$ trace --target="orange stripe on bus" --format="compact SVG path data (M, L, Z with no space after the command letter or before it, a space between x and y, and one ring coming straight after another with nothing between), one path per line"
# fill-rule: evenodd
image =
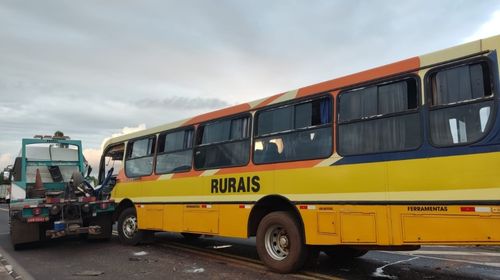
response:
M353 74L305 87L299 89L297 96L298 98L314 94L344 87L355 84L361 83L391 75L419 68L420 66L420 57L414 57L409 59L404 60L394 63Z
M155 174L147 176L142 176L140 180L143 181L152 181L156 180L161 176L159 175L153 175Z
M208 113L197 116L189 120L182 125L189 125L199 123L206 121L213 120L221 117L233 115L238 113L245 112L250 110L250 105L247 103L243 104L242 104L223 109Z
M172 179L180 178L197 177L201 175L204 171L197 171L193 170L188 172L175 173L172 177Z
M121 169L117 175L116 177L118 181L122 181L127 180L127 178L125 174L124 169Z
M259 165L255 165L251 163L247 166L230 168L225 168L218 171L215 175L221 175L237 173L252 172L264 171L277 170L287 169L304 168L309 168L314 166L323 161L324 159L318 160L311 160L291 162Z

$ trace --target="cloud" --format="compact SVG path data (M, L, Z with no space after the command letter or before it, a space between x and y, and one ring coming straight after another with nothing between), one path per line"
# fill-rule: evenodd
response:
M144 123L134 127L123 127L120 132L114 133L110 137L105 137L101 144L100 148L84 148L83 153L90 166L93 168L92 175L97 176L99 171L98 171L100 163L101 156L103 151L104 145L108 140L112 138L142 130L146 129L146 125Z
M173 96L161 99L150 99L152 98L138 100L136 104L144 108L159 107L165 109L173 109L177 110L182 109L217 109L231 105L227 102L218 98L199 98L201 97L194 98Z
M86 148L88 149L83 149L83 153L85 158L90 166L93 168L92 173L92 175L97 176L99 172L98 169L99 169L100 159L101 158L102 150L100 149Z
M500 34L500 10L496 10L492 15L488 21L483 24L471 35L467 37L462 41L464 42L468 42L476 40L481 39Z
M13 164L13 160L14 161L11 154L9 153L5 153L0 155L0 171L1 171L6 167L9 165Z
M109 137L104 138L104 140L102 140L101 147L101 152L104 147L104 145L109 139L123 135L139 131L144 130L146 129L146 125L143 123L135 127L123 127L120 132L116 133L114 133Z

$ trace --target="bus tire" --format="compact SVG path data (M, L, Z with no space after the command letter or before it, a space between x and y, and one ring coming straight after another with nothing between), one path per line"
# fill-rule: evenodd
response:
M119 240L123 243L129 245L136 245L142 241L143 237L143 231L138 229L137 217L135 208L129 207L122 211L118 219L117 229L118 233Z
M269 214L264 217L259 224L256 237L256 243L258 254L261 260L272 270L279 273L288 273L295 272L303 266L308 256L307 247L304 242L304 238L297 220L288 212L284 211L277 211Z
M336 261L346 261L363 256L364 255L368 252L368 250L360 249L354 247L344 246L332 246L323 249L323 252L332 259Z
M184 232L180 234L188 241L191 241L199 239L202 235L201 234L191 233Z

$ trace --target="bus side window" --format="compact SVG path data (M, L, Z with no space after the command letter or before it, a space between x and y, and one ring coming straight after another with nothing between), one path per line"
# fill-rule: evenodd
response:
M339 97L338 142L338 148L339 154L344 156L386 152L403 151L415 149L419 147L422 141L420 123L420 117L418 113L418 90L416 78L411 77L400 80L381 83L340 93Z
M230 119L226 119L218 120L214 122L200 125L197 131L196 146L194 152L194 165L197 170L204 169L227 167L240 166L246 165L249 161L250 147L250 116L238 116Z
M127 144L127 149L125 165L125 174L129 177L137 177L151 175L153 170L153 160L155 144L156 137L152 136L152 137L131 141Z
M485 133L491 118L491 110L493 106L493 101L491 100L492 92L489 80L489 71L486 63L475 63L446 69L438 70L430 75L431 91L431 105L429 114L430 120L430 132L432 143L437 146L447 146L477 142Z
M317 99L281 107L261 111L257 113L257 123L256 134L254 144L254 162L258 164L301 160L314 159L328 157L332 151L332 106L330 97L323 97Z
M163 174L187 171L191 170L193 149L193 137L194 131L193 127L188 129L167 133L163 133L159 135L156 162L156 168L155 172L158 174Z

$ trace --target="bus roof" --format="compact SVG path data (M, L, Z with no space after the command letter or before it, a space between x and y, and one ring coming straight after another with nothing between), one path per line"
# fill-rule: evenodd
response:
M375 80L392 76L403 73L409 73L416 72L443 62L474 55L479 55L487 51L494 49L494 46L500 45L500 35L474 41L420 56L410 58L393 63L337 78L274 95L250 102L229 107L203 114L190 118L123 135L109 139L103 147L123 142L127 140L155 134L172 129L180 127L199 123L226 116L258 109L262 107L325 92L333 92L335 96L340 90L344 88L369 82Z

